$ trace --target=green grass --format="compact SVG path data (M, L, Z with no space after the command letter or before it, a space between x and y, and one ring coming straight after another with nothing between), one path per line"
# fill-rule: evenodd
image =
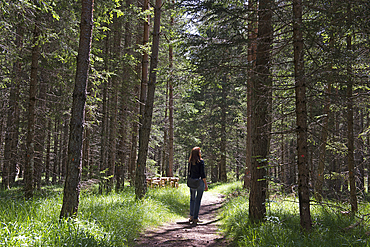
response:
M79 209L77 218L73 220L59 220L59 215L62 204L62 189L54 187L45 188L35 196L33 200L27 201L23 200L21 191L17 188L0 192L0 246L132 246L135 240L144 229L167 221L186 216L188 206L187 189L184 185L178 189L166 188L149 190L143 201L135 201L133 189L127 188L122 193L110 193L106 195L99 195L90 190L81 192Z
M329 246L370 246L370 241L368 235L370 230L369 225L369 216L365 216L364 220L359 225L348 230L344 229L359 221L359 218L342 214L340 209L349 205L330 202L326 202L332 206L322 205L311 205L311 214L313 222L312 232L304 234L300 229L300 223L298 203L298 199L291 197L276 197L267 204L267 217L266 221L258 224L251 223L248 218L248 197L244 196L240 196L241 187L235 188L235 184L230 184L235 190L228 194L228 202L223 206L222 219L222 228L227 237L233 240L235 246L308 246ZM361 203L359 212L357 216L368 214L370 211L370 207L368 203Z
M151 228L165 222L185 217L188 215L189 193L188 188L182 183L179 189L166 188L149 190L144 199L136 202L133 188L127 188L122 192L99 195L95 186L81 192L79 211L76 220L60 220L59 215L62 203L62 187L58 186L43 187L42 191L37 191L33 200L25 201L20 187L5 191L0 191L0 246L133 246L136 238L146 229ZM242 183L236 182L225 184L213 184L209 186L211 193L218 193L226 195L226 201L221 211L221 227L226 236L232 240L235 246L360 246L370 246L368 234L370 233L369 216L364 216L364 220L357 226L347 230L344 229L359 221L358 217L370 213L370 204L366 202L359 203L359 212L356 217L343 215L340 211L344 208L348 209L348 204L342 204L329 201L324 202L335 206L317 205L312 205L311 212L313 223L312 232L305 234L300 230L298 202L296 198L279 195L271 195L271 199L267 206L267 220L259 224L252 224L248 218L248 193L242 189Z

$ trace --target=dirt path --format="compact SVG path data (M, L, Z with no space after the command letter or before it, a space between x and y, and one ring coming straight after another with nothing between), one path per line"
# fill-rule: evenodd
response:
M220 195L213 194L209 192L205 192L203 195L202 202L200 210L199 217L203 222L202 222L195 226L190 225L185 218L180 219L176 222L169 222L159 227L145 232L135 246L140 247L140 246L145 247L157 246L164 247L174 246L178 247L193 246L204 246L211 247L226 246L229 244L223 238L218 231L218 221L217 212L220 208L222 204L222 199Z

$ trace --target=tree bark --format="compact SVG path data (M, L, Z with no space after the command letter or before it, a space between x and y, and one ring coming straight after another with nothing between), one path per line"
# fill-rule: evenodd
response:
M226 101L227 97L227 88L226 90L227 85L226 76L225 76L221 79L223 80L222 87L221 111L221 129L220 134L221 138L220 143L220 151L221 155L220 160L220 181L223 182L227 182L226 161L226 149L227 145L226 128L226 124L227 118L226 120L227 109L227 105Z
M140 116L141 120L143 118L147 97L148 77L149 58L149 54L145 51L142 57L142 72L141 80L140 101ZM149 23L150 17L148 16L146 21L144 21L143 45L144 47L148 44L149 40ZM147 11L149 8L149 0L144 0L143 8L143 12Z
M56 184L58 182L59 178L59 152L58 150L60 149L59 144L59 118L57 117L54 124L54 132L53 136L54 144L54 154L53 167L52 180L52 184Z
M326 88L327 97L328 97L325 103L324 110L324 119L321 134L321 141L319 153L319 158L317 179L315 185L315 196L316 200L321 201L322 199L322 190L324 179L325 157L326 159L326 146L328 135L328 131L330 104L330 99L329 97L331 89L331 82L328 82L327 89Z
M90 129L91 127L87 124L86 127L87 128L84 128L83 140L83 144L82 163L82 180L88 178L92 174L89 174L90 168L90 137L91 139L90 133ZM89 120L89 114L88 109L87 111L85 107L85 116L86 122L90 121Z
M347 144L348 152L347 156L348 162L349 182L350 188L350 196L351 212L353 213L357 212L358 208L357 202L356 189L355 175L354 166L354 143L353 116L354 112L353 111L353 94L352 96L353 86L352 69L351 60L349 60L347 67L347 99L347 139L348 143ZM350 52L352 51L352 38L351 34L347 34L347 51ZM352 20L351 6L351 2L348 0L348 24L350 28Z
M269 102L271 99L271 91L272 81L270 75L270 70L269 66L273 32L271 23L272 17L272 0L262 0L259 2L258 21L258 29L257 40L259 41L257 45L256 64L256 73L253 78L252 93L251 97L252 101L251 124L251 138L252 142L251 155L251 185L249 201L249 217L252 222L258 222L264 219L266 212L265 202L267 190L267 182L266 178L268 167L268 161L270 137L270 130L271 126L269 122L270 116L270 109Z
M135 180L135 194L137 199L142 199L146 192L146 182L145 171L149 140L152 121L153 106L155 90L158 60L159 46L160 27L160 23L162 0L156 0L154 11L154 19L153 40L150 67L147 98L145 106L144 114L141 122L141 126L139 132L139 149Z
M44 147L46 134L45 131L46 119L45 115L46 105L45 100L46 102L46 83L42 80L39 85L39 89L37 105L38 105L36 113L37 119L36 131L35 142L35 156L34 179L34 188L41 189L41 185L42 171L44 167L43 165L44 153Z
M168 131L169 137L169 144L168 142L169 148L169 176L171 177L173 176L174 158L174 107L173 90L174 92L173 85L173 46L170 39L169 50L169 68L170 72L169 81L169 127ZM172 29L174 24L174 19L172 15L171 16L170 23ZM174 4L174 1L172 0L171 3Z
M25 198L29 199L33 197L33 184L34 162L34 149L35 121L35 117L36 95L37 87L38 61L40 52L39 35L40 33L38 20L37 22L36 20L33 35L32 61L31 67L30 84L29 94L28 117L27 135L26 144L25 172L24 180L25 178Z
M90 58L90 53L92 37L93 21L93 0L82 0L79 47L78 52L75 86L73 94L73 100L71 114L69 143L68 148L67 175L64 188L63 203L60 215L61 218L64 218L76 216L79 204L80 184L82 157L82 142L84 123L84 119L88 73Z
M106 163L107 159L107 155L108 133L108 127L107 129L108 123L107 100L108 90L109 78L107 78L103 83L102 88L103 86L102 92L103 90L102 101L102 115L101 138L101 153L99 171L99 177L100 181L99 188L99 193L102 193L104 185L105 185L104 178L106 174L106 170L107 166ZM109 47L109 32L107 32L105 39L105 56L104 54L105 59L104 64L105 62L105 70L108 71L109 69L108 63Z
M248 53L247 57L249 66L248 70L247 101L247 126L246 149L246 162L244 179L244 183L243 188L250 188L251 178L250 170L252 161L251 156L252 158L252 135L251 137L252 129L252 124L251 126L252 121L251 117L252 111L252 89L256 63L257 38L257 34L258 30L257 28L256 9L256 2L252 1L248 1L248 10L249 8L251 17L248 26L248 34L249 38L248 47Z
M123 83L121 87L121 95L120 120L120 124L118 146L118 154L117 152L119 162L118 162L116 170L117 171L116 178L116 190L117 192L124 188L125 168L128 150L127 151L128 140L127 142L128 123L128 119L127 115L128 111L128 89L130 84L132 80L132 74L130 66L128 62L124 63L124 68ZM127 18L125 21L124 50L125 55L133 55L131 44L132 34L131 31L130 22ZM126 9L130 9L132 2L131 0L126 0ZM131 168L127 167L127 171Z
M169 84L169 126L168 133L169 135L168 146L169 156L168 154L169 162L169 176L172 177L173 177L174 161L174 109L173 90L174 92L172 79L171 77ZM172 60L172 55L171 58Z
M110 122L109 141L109 145L110 149L108 159L108 181L107 191L110 192L113 187L114 175L116 162L117 144L117 133L118 133L117 129L118 101L118 93L119 89L118 85L120 80L119 77L120 70L116 69L114 74L112 77L111 94L112 98L110 102L111 109L110 110ZM121 24L115 12L113 22L113 56L115 65L114 67L120 69L119 62L121 58L121 48L120 50L121 42Z
M297 148L298 164L298 191L300 215L300 224L302 228L307 231L311 230L310 202L309 193L309 170L307 152L307 128L308 130L307 122L306 89L306 85L304 69L304 61L303 38L302 30L303 26L302 21L302 0L293 0L293 35L294 57L295 83L296 113Z
M45 169L45 181L46 185L49 185L50 175L50 160L51 142L51 133L52 129L51 125L51 121L50 117L47 121L47 131L46 148L46 152Z
M162 160L162 167L161 172L162 176L169 176L169 165L167 161L168 161L168 129L167 125L168 117L168 110L169 88L169 82L168 80L166 87L166 92L165 107L164 111L165 109L163 132L164 132L163 135L162 154L161 158Z
M2 177L2 188L9 188L10 185L15 182L16 173L17 155L18 151L17 151L19 131L19 88L21 77L21 62L19 58L14 62L13 69L13 74L12 83L10 91L9 106L7 114L7 119L5 137L4 155L4 159ZM22 21L17 27L15 43L20 54L23 46L23 35L24 31L23 24Z
M59 149L59 155L60 159L59 163L61 167L61 171L60 174L62 179L65 179L66 177L67 170L68 150L68 143L69 131L68 133L69 127L69 115L65 114L62 119L63 119L64 124L59 126L63 129L61 129L61 134L60 141L62 144Z

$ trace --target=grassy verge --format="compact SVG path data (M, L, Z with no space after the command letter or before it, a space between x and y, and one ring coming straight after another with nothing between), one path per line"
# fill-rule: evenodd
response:
M26 202L22 197L23 193L17 188L6 191L0 191L0 246L133 246L135 238L146 229L168 221L187 216L189 199L188 188L182 184L179 189L166 188L149 190L143 201L135 201L133 188L126 188L123 192L104 195L97 194L95 189L86 190L82 191L78 216L75 220L59 220L59 215L62 203L62 187L45 187L37 193L34 199ZM236 246L370 246L369 237L370 233L369 214L370 208L369 203L360 203L358 216L349 216L340 212L347 204L334 204L330 201L330 207L325 204L312 206L311 211L313 222L313 229L311 233L304 234L300 231L298 202L297 198L274 195L267 205L267 218L265 222L258 224L251 224L248 218L248 195L242 188L242 183L231 183L227 184L213 184L209 185L211 193L218 193L226 195L227 201L221 211L222 229L227 237L231 238ZM365 215L361 221L359 215Z
M59 220L59 215L62 203L62 188L46 187L36 195L33 200L25 201L22 197L22 192L18 189L0 192L0 246L132 246L136 237L145 229L173 219L186 216L188 205L187 188L181 185L179 189L170 188L149 190L144 200L140 201L135 200L133 188L126 188L122 193L112 193L105 195L99 195L93 191L83 191L81 195L78 216L75 220Z
M300 223L298 203L298 199L293 197L287 197L275 196L267 205L267 220L259 224L252 224L248 218L248 196L239 196L243 193L240 186L231 185L234 190L233 192L225 188L224 191L229 191L228 196L228 201L223 208L222 217L222 226L223 230L228 237L234 240L235 246L329 246L370 246L369 233L369 216L365 216L362 221L359 215L365 215L369 213L370 208L368 203L362 203L357 217L348 215L341 213L344 207L348 207L348 204L341 204L330 202L326 202L320 205L312 205L311 210L311 214L313 221L313 229L311 233L304 234L300 229Z

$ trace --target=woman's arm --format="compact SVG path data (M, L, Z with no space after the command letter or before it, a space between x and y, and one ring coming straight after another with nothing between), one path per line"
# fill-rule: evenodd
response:
M204 181L205 187L205 191L209 190L208 189L208 185L206 181L206 178L201 179Z

